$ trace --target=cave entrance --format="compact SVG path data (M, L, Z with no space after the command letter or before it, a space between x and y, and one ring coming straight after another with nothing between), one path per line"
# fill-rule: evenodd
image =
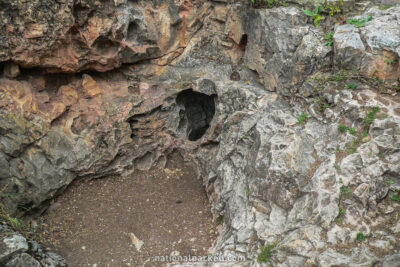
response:
M205 133L209 127L212 119L215 113L215 95L210 96L202 93L196 92L191 89L183 91L179 93L176 99L177 104L181 107L180 116L181 116L180 129L186 129L186 134L187 138L191 141L195 141L201 138Z

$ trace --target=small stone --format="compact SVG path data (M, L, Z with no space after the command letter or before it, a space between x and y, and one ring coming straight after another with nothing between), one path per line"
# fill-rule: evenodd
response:
M135 234L131 233L129 233L129 235L131 239L131 240L135 247L138 252L140 252L141 248L144 244L144 242L137 238Z

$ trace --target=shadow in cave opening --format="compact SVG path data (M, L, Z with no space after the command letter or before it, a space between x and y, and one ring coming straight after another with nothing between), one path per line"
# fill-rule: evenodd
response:
M202 93L196 92L191 89L187 89L179 93L176 99L177 104L181 107L180 115L181 119L179 129L186 128L186 135L189 141L195 141L201 138L206 132L209 127L215 113L215 101L216 95L212 95L210 96Z

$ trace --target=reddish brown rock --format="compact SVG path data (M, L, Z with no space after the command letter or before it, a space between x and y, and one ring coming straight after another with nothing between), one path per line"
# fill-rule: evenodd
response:
M153 59L159 59L161 65L165 65L182 53L182 48L184 48L197 30L201 27L205 12L211 4L194 3L185 0L180 6L164 1L155 6L147 1L134 2L130 1L101 1L86 0L75 3L71 0L58 1L44 0L36 0L26 2L14 2L0 11L0 21L6 22L0 27L0 61L11 60L26 68L35 67L45 68L52 72L78 72L84 70L93 70L104 72L119 67L123 64Z
M86 74L84 74L82 78L82 84L83 92L85 97L92 98L100 94L101 92L101 90L94 79L90 76Z

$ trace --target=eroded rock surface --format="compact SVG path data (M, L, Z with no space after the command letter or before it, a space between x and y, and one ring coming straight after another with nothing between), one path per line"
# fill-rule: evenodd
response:
M50 200L63 191L74 179L102 177L111 174L126 175L165 162L167 154L178 148L184 158L195 163L210 200L215 218L223 218L223 225L213 253L244 257L246 261L234 263L241 266L395 266L399 263L400 235L398 191L400 187L400 99L396 89L399 73L399 6L381 10L372 2L345 1L346 18L373 18L358 28L341 20L328 22L334 24L333 47L326 45L327 30L323 26L316 28L302 10L303 6L310 8L315 1L296 1L288 6L255 9L245 2L185 1L178 2L84 1L59 1L51 9L39 8L39 2L0 4L2 20L11 22L2 26L0 95L0 183L2 187L2 203L14 214L42 212ZM274 245L268 263L259 262L257 258L265 245ZM204 264L195 266L233 266L228 263ZM48 7L52 2L41 1L41 6ZM347 128L339 132L339 124ZM382 93L381 86L389 88Z
M187 1L177 4L173 1L96 1L92 0L82 1L68 0L64 1L40 0L26 2L7 0L1 2L0 19L2 23L0 30L0 61L12 60L24 67L42 67L54 72L75 72L85 70L108 71L127 63L133 63L147 59L159 58L165 56L158 64L165 64L181 53L183 49L196 31L202 26L203 13L208 9L209 4L201 1L194 3Z
M354 17L357 19L365 19L369 16L373 19L366 23L365 27L357 28L353 25L348 24L342 25L338 25L335 30L334 38L335 44L335 51L334 55L335 65L339 68L352 68L358 69L367 76L375 76L381 79L398 81L399 73L399 68L398 61L400 49L400 42L399 35L400 31L399 20L399 7L393 7L386 10L381 10L376 7L369 10L360 16Z

